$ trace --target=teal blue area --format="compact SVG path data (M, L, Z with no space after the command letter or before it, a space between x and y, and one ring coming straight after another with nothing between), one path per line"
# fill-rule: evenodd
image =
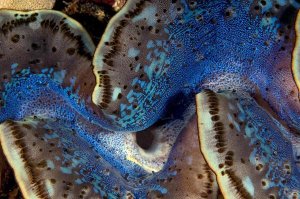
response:
M75 182L77 184L82 184L83 182L82 183L81 179L76 179Z
M194 100L195 94L205 89L204 82L215 83L222 74L235 74L238 78L233 80L229 78L220 83L225 89L237 91L233 83L240 84L242 91L248 91L246 79L254 84L261 97L274 108L279 107L276 113L281 120L285 121L287 125L299 129L300 113L288 100L281 81L277 79L279 71L278 63L289 58L293 47L293 43L282 40L278 41L278 32L280 28L285 28L287 24L276 13L270 17L264 16L275 3L268 1L265 7L256 14L252 9L254 1L197 1L197 5L192 10L186 1L182 1L184 11L179 12L170 1L164 1L164 5L167 9L164 15L155 4L161 1L155 1L152 8L144 11L143 16L151 16L157 8L157 14L162 20L161 34L151 34L151 38L144 37L138 41L145 43L143 50L130 42L134 48L125 54L126 58L136 56L143 53L147 57L139 57L146 63L141 70L142 62L136 62L128 82L129 90L128 94L123 96L127 102L117 104L120 114L115 115L105 112L100 117L91 111L87 102L80 98L78 89L74 91L74 86L85 81L75 76L66 79L66 71L49 68L41 68L39 73L34 73L29 66L20 66L16 63L8 66L7 73L13 77L3 83L4 90L1 94L5 103L0 110L0 122L8 119L19 120L29 116L34 116L53 119L44 128L57 131L52 134L45 134L44 137L48 144L52 141L59 142L60 153L53 158L60 163L71 162L71 167L58 166L50 161L46 164L51 168L59 168L62 173L70 175L79 175L75 181L77 185L86 184L92 187L93 191L109 198L120 198L113 188L118 185L122 194L129 190L137 198L146 198L149 190L157 191L163 194L168 193L167 189L158 183L159 179L167 179L177 174L168 170L173 161L171 157L165 164L163 170L156 173L148 173L134 163L114 158L118 155L114 150L107 149L96 132L120 133L112 130L125 132L137 130L141 131L151 127L157 122L162 122L166 124L177 119L182 119L182 115L186 109ZM288 178L287 184L270 184L281 190L283 186L286 190L299 189L299 183L300 175L296 165L292 162L293 175L287 177L283 175L283 170L274 165L282 165L284 159L294 161L292 146L283 135L290 135L284 127L269 119L265 110L252 101L245 100L239 109L239 120L244 121L249 120L254 128L246 127L246 135L250 140L250 146L254 147L250 157L251 164L256 164L256 156L269 168L267 174L275 174L283 179ZM231 16L226 16L225 11L229 8L234 8L235 13ZM146 19L145 23L153 24L158 22L152 19ZM20 52L9 56L26 56ZM277 2L282 6L288 2L281 0ZM113 96L114 100L120 90L116 90ZM146 78L140 78L141 71L145 74ZM266 140L272 140L271 145L266 145ZM128 30L127 40L131 36L132 32ZM289 37L294 38L294 33L292 29ZM112 84L120 79L111 79ZM145 20L139 16L134 20ZM233 124L241 131L238 123ZM71 148L73 149L72 153L65 152ZM262 145L256 146L258 140ZM280 192L282 199L285 193ZM110 172L102 172L109 168ZM164 119L171 115L171 119ZM19 74L14 72L20 70ZM102 157L97 159L97 155Z
M149 40L147 44L147 48L150 48L148 49L153 48L155 47L155 46L154 42L152 41L154 40Z
M287 4L288 2L288 0L276 0L276 4L277 3L281 6L283 6Z
M139 55L140 51L140 50L134 48L130 48L128 52L128 57L133 58Z
M19 64L15 63L11 65L11 73L14 74L16 69L17 69L18 65Z
M289 182L284 185L280 183L276 184L270 183L270 185L278 190L279 198L285 198L295 190L300 190L300 172L297 167L293 154L292 144L284 137L287 133L285 128L280 124L262 108L256 104L254 100L250 98L243 98L233 94L231 98L239 100L238 104L239 114L243 114L243 121L246 122L245 126L245 131L247 138L250 142L249 147L252 151L249 160L254 167L261 163L263 166L264 174L263 178L267 179L271 182L278 178L281 182L284 180ZM293 169L293 175L286 175L284 169L284 165L288 160L291 164Z
M64 80L65 74L66 76L66 71L65 70L61 70L63 71L54 72L54 80L58 82L58 83L62 83Z
M266 13L265 12L270 10L274 5L273 1L271 0L267 0L263 2L266 2L264 6L260 0L259 3L262 8L262 13Z
M15 70L18 66L18 63L15 63L11 65L11 69Z
M54 161L47 160L47 167L51 169L54 169L55 167L54 163L52 162Z
M72 174L72 169L70 168L64 167L60 167L61 171L65 174Z
M45 68L40 71L43 73L47 73L49 69L50 68Z

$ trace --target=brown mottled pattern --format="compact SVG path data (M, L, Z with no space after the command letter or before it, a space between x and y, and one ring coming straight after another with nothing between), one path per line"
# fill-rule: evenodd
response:
M41 70L47 68L53 68L52 78L54 78L54 73L60 71L65 71L65 75L62 84L65 86L71 86L72 78L76 78L73 92L79 89L79 94L82 99L88 100L95 85L95 79L92 70L91 61L94 50L94 45L90 38L81 25L62 13L54 11L45 11L33 12L2 11L0 15L2 19L0 22L0 60L1 66L0 70L2 82L10 81L11 75L11 65L15 63L18 64L14 75L21 74L21 69L30 68L31 73L41 73Z
M270 179L264 179L266 174L268 165L259 164L255 165L251 163L249 158L252 151L256 145L250 145L250 139L246 137L245 127L253 128L250 121L244 121L239 119L239 114L241 110L238 107L239 100L236 96L231 98L223 94L217 94L211 91L205 91L197 96L197 105L199 120L198 119L200 138L202 144L201 149L203 151L205 158L218 177L218 182L225 197L246 198L264 198L278 195L278 189L274 187L267 187L266 184ZM243 181L247 180L247 176L255 191L253 196L246 187ZM233 122L228 119L228 118L232 118ZM259 157L257 157L257 161L259 162ZM213 112L212 109L218 110ZM261 144L257 141L258 146Z
M198 138L197 120L195 115L185 127L179 136L170 155L169 161L173 162L168 169L170 171L176 171L177 175L174 176L167 179L163 179L159 182L162 186L167 188L168 192L164 195L156 193L149 193L149 198L184 199L196 199L201 198L216 199L218 194L218 187L215 175L209 167L204 159L200 149Z
M96 199L101 198L99 194L94 192L93 185L89 182L84 182L80 185L74 182L81 177L79 173L82 164L72 168L72 174L62 172L61 168L66 167L67 168L76 161L81 162L86 157L76 155L75 153L77 144L73 143L74 147L65 148L60 138L55 136L55 131L50 128L44 128L48 125L51 126L53 121L40 118L27 118L26 120L18 122L8 121L1 125L1 133L3 134L1 142L7 144L11 143L9 151L15 151L18 157L11 157L11 154L7 155L10 158L18 158L19 157L23 165L16 165L16 163L10 161L10 163L14 169L16 177L21 188L24 195L27 196L33 193L37 197L42 199L51 198L92 198ZM77 137L76 133L73 132L71 128L66 130L64 126L60 126L59 130L64 131L72 136ZM84 153L89 149L91 155L96 153L89 148L83 148ZM47 187L50 183L53 190L53 193L47 191ZM86 170L83 172L90 172L92 171ZM69 156L73 158L68 159ZM97 158L95 162L99 161ZM60 157L58 159L54 157ZM77 139L80 140L79 136ZM99 186L104 186L100 184Z
M38 170L34 169L34 165L35 163L29 154L28 147L24 139L25 135L26 135L24 131L18 124L12 121L9 120L2 124L6 127L6 132L0 132L3 133L8 133L11 135L12 143L15 143L12 147L17 149L15 150L19 152L19 156L24 165L24 170L28 178L29 182L31 185L36 196L42 199L50 199L50 197L43 182L39 179L41 174Z

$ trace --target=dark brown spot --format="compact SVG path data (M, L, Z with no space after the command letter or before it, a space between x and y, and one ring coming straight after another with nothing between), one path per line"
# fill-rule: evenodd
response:
M21 37L17 34L15 34L15 35L11 37L11 41L14 43L15 43L19 42L20 38Z
M38 50L42 47L41 46L35 43L32 43L31 46L32 49L34 50Z
M71 56L75 54L75 48L68 48L66 52L68 53L66 54L69 54Z

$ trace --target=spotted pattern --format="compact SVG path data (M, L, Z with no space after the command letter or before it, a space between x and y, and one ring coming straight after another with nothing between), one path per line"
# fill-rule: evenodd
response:
M180 105L177 109L177 114L171 114L163 118L152 128L146 129L144 133L152 133L155 139L150 145L151 151L140 147L137 140L136 132L128 133L118 133L105 129L105 123L91 110L90 89L94 79L87 79L85 75L91 76L91 61L90 56L93 50L92 42L82 27L76 22L65 15L54 11L27 12L3 11L3 15L7 16L2 28L2 41L1 45L11 47L14 52L19 51L27 54L14 60L14 54L7 53L3 55L1 63L5 81L1 81L3 91L2 96L3 102L0 116L2 123L1 136L1 144L7 158L15 173L19 185L25 197L30 198L145 198L152 193L163 195L167 193L168 179L177 175L176 171L167 169L173 164L173 159L179 158L181 154L171 152L182 145L176 143L177 136L183 131L189 120L195 113L194 105L190 106L185 100L187 96L182 95L175 104ZM216 180L211 182L210 189L211 194L217 192ZM205 167L205 172L201 166L197 171L203 173L210 173L210 179L213 179L212 171ZM47 39L54 37L54 41L44 42L42 38L47 33L51 36ZM192 178L195 184L204 183L207 179ZM32 65L27 61L37 57L41 61ZM186 187L185 192L194 195L195 188ZM184 161L180 164L181 169L187 167L188 162ZM50 59L47 54L55 54L58 50L60 53ZM175 190L171 193L175 195L180 195L180 190ZM60 29L53 31L56 23ZM15 18L19 20L15 27L14 23ZM205 164L203 157L199 164ZM51 67L58 63L60 67ZM79 45L84 44L81 51ZM54 49L53 44L59 46ZM82 78L76 75L83 74ZM92 82L87 84L84 80ZM61 48L58 44L64 44ZM25 50L28 46L30 51ZM194 128L197 123L193 122ZM36 33L34 37L30 34Z
M239 1L145 0L134 0L128 2L109 23L96 50L90 37L79 23L60 12L43 10L26 12L0 10L0 48L1 102L0 117L1 125L0 142L6 157L12 167L24 195L28 198L181 198L215 198L219 196L217 182L225 198L297 198L299 194L299 142L299 108L298 89L291 68L294 44L297 34L294 30L299 4L295 1L270 1L243 0ZM198 95L197 104L200 141L199 147L193 108L195 95L205 89L212 89Z
M53 78L56 82L65 86L72 86L73 92L77 92L83 99L87 99L95 84L91 70L91 59L95 48L90 38L80 24L60 12L50 11L38 12L24 12L8 11L2 10L0 18L0 38L1 42L0 47L0 55L1 67L0 72L2 81L0 86L2 91L4 90L4 84L11 81L13 77L27 76L30 74L45 74ZM24 56L19 56L21 54Z
M156 154L146 150L139 154L130 154L130 146L118 147L120 143L124 144L133 133L123 138L111 132L105 132L100 128L94 129L103 136L109 136L103 141L98 141L101 150L84 139L80 133L84 124L77 127L71 122L59 119L43 118L33 116L17 122L9 120L0 125L0 140L5 154L16 175L17 180L25 198L117 198L121 197L128 198L154 198L158 197L187 198L198 198L200 194L202 198L217 198L218 188L214 173L210 169L199 151L199 146L197 136L197 125L195 116L188 120L188 125L183 129L179 140L172 144L173 149L165 160L164 166L155 171L142 170L147 167L147 163L141 163L139 167L132 163L128 156L156 156ZM188 143L193 145L188 149L184 146ZM117 143L110 143L112 136ZM129 140L131 144L135 142ZM187 186L182 186L183 182Z
M254 100L246 94L239 94L227 92L217 93L207 90L202 93L197 95L197 106L200 141L202 144L201 149L210 166L217 175L219 184L223 194L227 198L297 198L300 193L300 172L292 153L293 149L291 144L284 136L286 129L277 121L256 104Z
M291 68L292 51L295 38L294 26L298 9L297 1L229 1L134 1L128 2L125 6L110 22L97 48L93 62L97 84L94 89L92 101L101 107L104 115L111 128L122 130L140 130L151 125L167 111L167 105L179 92L196 93L206 88L214 90L242 90L254 94L259 93L272 109L297 132L299 110L298 89L293 79ZM287 100L281 101L282 97Z

